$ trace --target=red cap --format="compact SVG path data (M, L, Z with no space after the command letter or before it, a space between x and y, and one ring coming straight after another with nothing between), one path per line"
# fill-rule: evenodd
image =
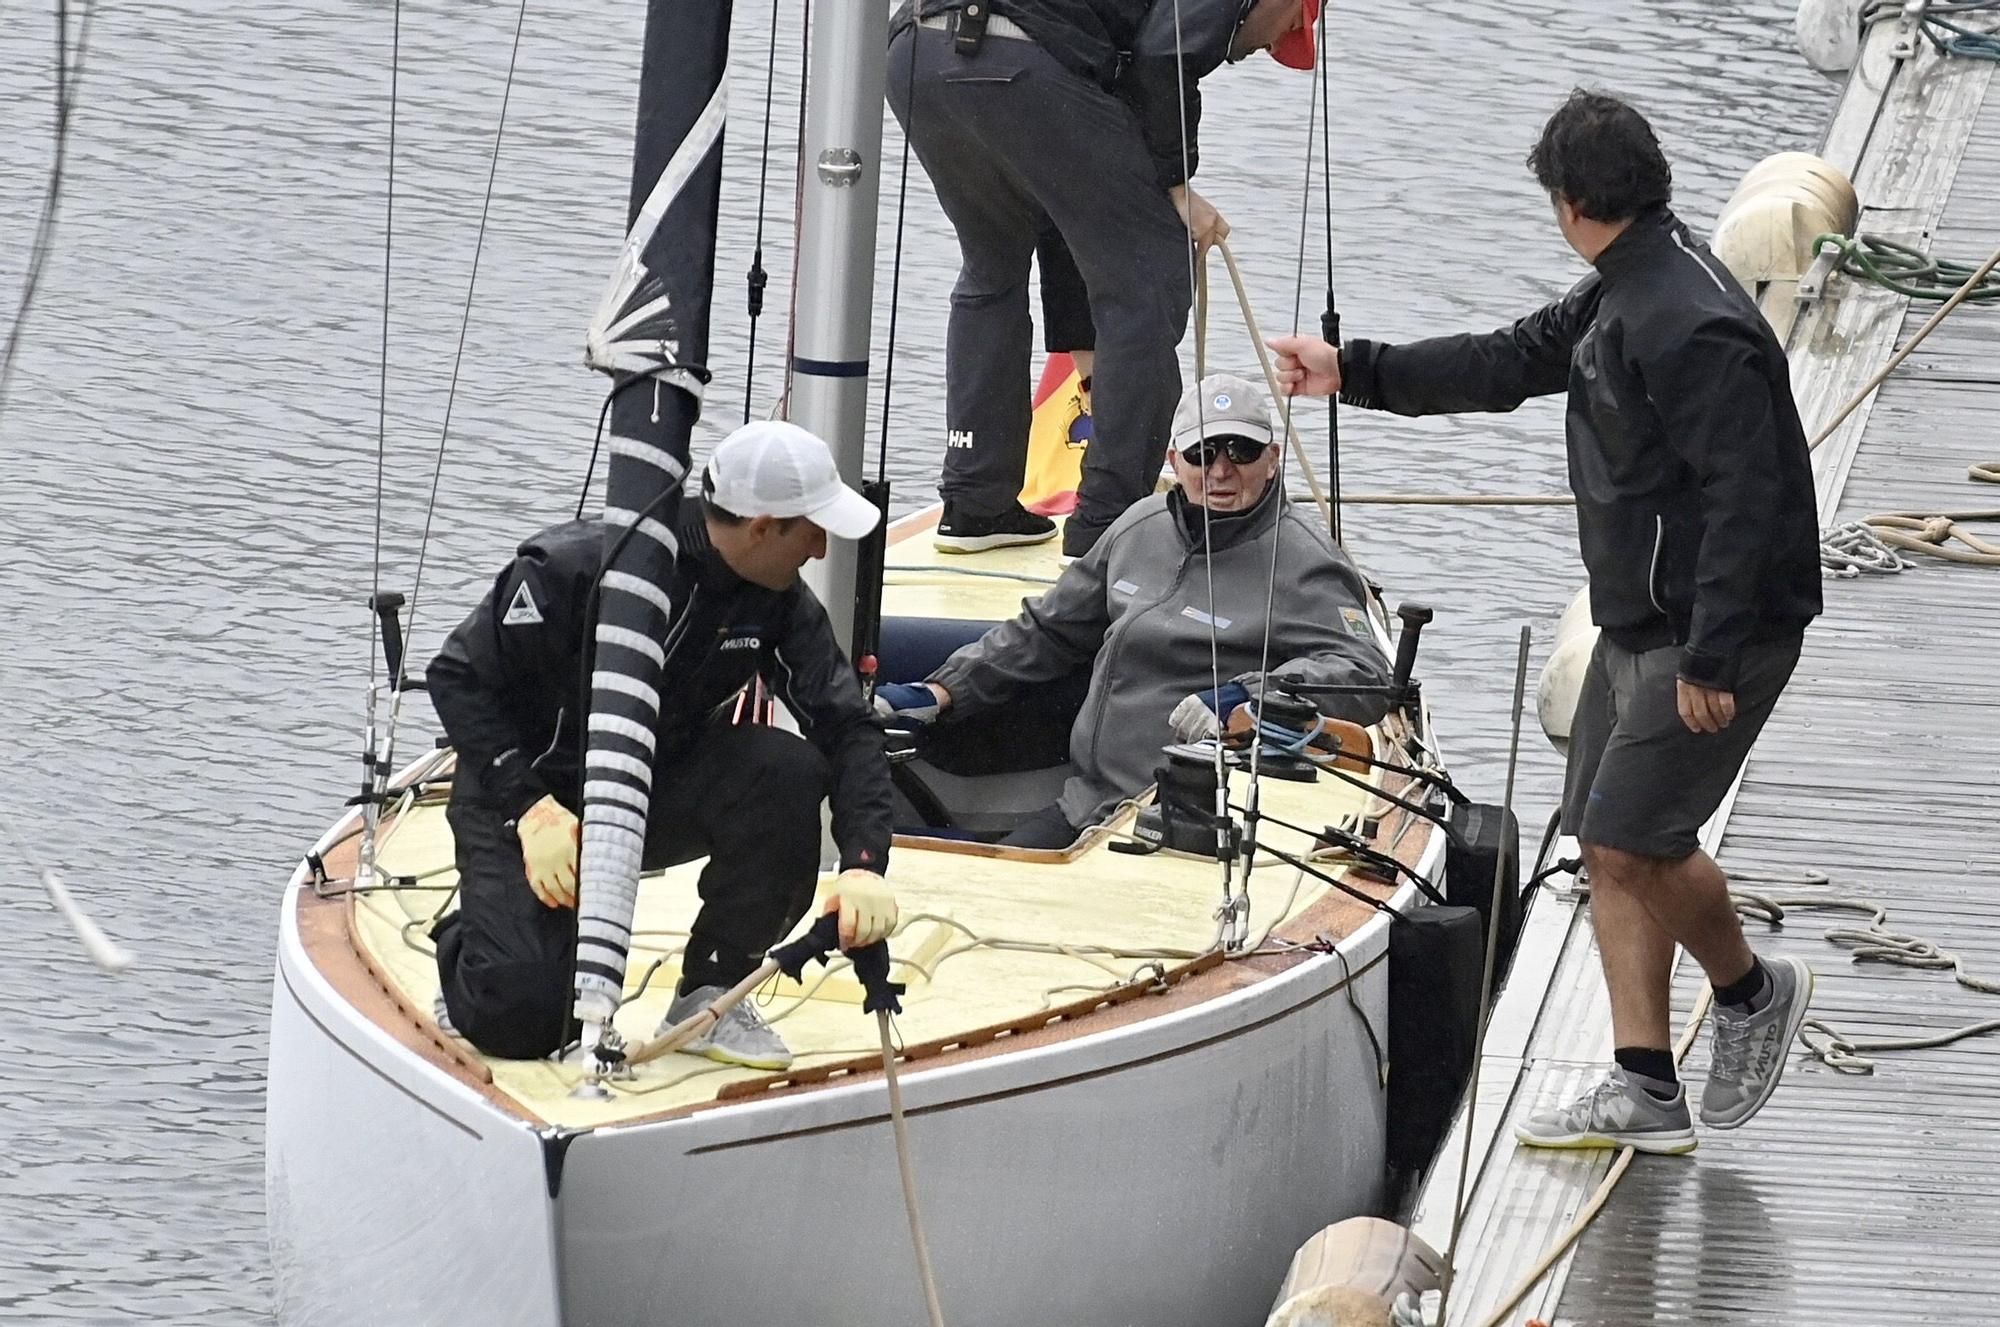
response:
M1311 70L1315 62L1315 41L1314 28L1322 7L1322 0L1302 0L1303 24L1300 28L1285 34L1270 49L1270 54L1279 63L1292 69Z

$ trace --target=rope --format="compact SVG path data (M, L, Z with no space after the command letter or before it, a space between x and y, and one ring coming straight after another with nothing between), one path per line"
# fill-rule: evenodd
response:
M1966 302L2000 300L2000 276L1991 276L1970 262L1934 258L1918 248L1879 235L1863 234L1851 238L1835 232L1816 236L1813 248L1817 253L1832 245L1840 254L1839 271L1848 276L1863 279L1911 299L1945 300L1970 278L1973 286Z
M1275 400L1291 401L1278 386L1269 353L1248 298L1239 267L1227 242L1215 246L1221 251L1268 389ZM1332 509L1322 489L1318 475L1291 422L1289 408L1286 409L1284 427L1291 454L1304 472L1310 494L1331 531L1334 524Z
M2000 10L2000 0L1929 0L1918 15L1921 31L1943 55L1974 59L2000 61L2000 31L1967 28L1941 16ZM1861 22L1866 25L1899 19L1905 11L1903 0L1873 0L1862 9Z
M1481 1323L1479 1327L1504 1327L1511 1312L1568 1251L1600 1213L1611 1195L1625 1175L1637 1151L1627 1145L1620 1150L1609 1170L1571 1224L1512 1289L1505 1300ZM1713 999L1712 989L1704 983L1689 1018L1673 1050L1676 1065L1683 1060L1699 1032Z
M1822 934L1829 943L1849 950L1854 963L1879 963L1922 970L1949 971L1958 985L1982 994L2000 995L2000 982L1968 974L1962 958L1925 938L1887 929L1888 911L1870 899L1824 893L1793 895L1765 895L1742 889L1731 894L1740 915L1782 928L1787 909L1862 913L1869 919L1865 926L1831 927ZM1847 1037L1820 1019L1807 1020L1800 1035L1810 1054L1838 1073L1871 1075L1876 1067L1870 1054L1941 1047L2000 1031L2000 1017L1929 1035L1896 1038L1858 1039ZM1831 879L1823 872L1805 871L1796 877L1730 872L1730 880L1748 883L1788 883L1828 886Z
M1740 914L1781 927L1785 908L1865 912L1871 919L1866 928L1830 928L1824 935L1829 942L1852 950L1854 962L1880 962L1925 969L1951 969L1959 984L1980 993L2000 994L2000 983L1966 974L1961 959L1926 940L1882 929L1888 912L1870 900L1824 894L1767 896L1750 891L1731 890L1732 901ZM1820 1020L1807 1020L1800 1036L1810 1054L1839 1073L1868 1074L1875 1068L1867 1053L1933 1048L2000 1031L1999 1018L1924 1037L1860 1040L1845 1038ZM1540 1282L1594 1220L1630 1165L1636 1149L1625 1147L1575 1220L1480 1327L1503 1327L1512 1309ZM1788 874L1765 870L1730 870L1724 874L1733 883L1828 885L1831 879L1822 871L1809 870ZM1674 1050L1675 1062L1680 1064L1695 1039L1714 997L1711 987L1705 982ZM1825 1040L1815 1041L1808 1030Z
M2000 509L1924 515L1915 513L1892 513L1869 516L1865 523L1880 542L1898 549L1921 553L1966 565L2000 567L2000 546L1970 533L1958 523L1969 520L2000 521ZM1965 547L1951 547L1952 540Z
M1892 574L1913 568L1916 564L1904 558L1880 537L1867 521L1854 521L1833 527L1823 532L1820 539L1820 560L1823 574L1850 580L1865 574Z
M1859 390L1809 442L1808 451L1816 449L1862 404L1875 392L1888 377L1929 335L1951 312L1968 299L2000 262L2000 249L1996 249L1960 286L1904 345L1894 353L1886 364Z
M929 1320L931 1327L943 1327L943 1318L919 1210L894 1046L890 1013L885 1009L877 1011L882 1059L901 1184Z

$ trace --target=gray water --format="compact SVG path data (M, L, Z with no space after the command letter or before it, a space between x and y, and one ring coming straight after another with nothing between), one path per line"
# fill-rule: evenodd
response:
M0 1318L25 1321L265 1321L269 1315L260 1140L268 992L281 883L353 786L373 576L391 11L388 3L99 3L57 241L0 428L0 708L9 732L0 796L12 824L142 959L121 979L97 974L42 899L26 861L0 841ZM1706 225L1744 169L1770 152L1815 145L1834 92L1794 55L1786 0L1524 0L1401 5L1352 0L1333 11L1335 271L1347 333L1391 338L1500 323L1559 293L1581 273L1519 161L1550 108L1579 81L1627 93L1652 115L1676 164L1681 211ZM515 540L574 508L602 382L581 367L581 334L619 244L643 4L537 0L528 11L414 630L424 653L472 602ZM492 0L413 0L403 6L380 566L384 585L410 589L516 11ZM1560 509L1375 509L1349 510L1348 544L1390 592L1436 606L1422 668L1461 783L1496 799L1503 779L1514 638L1524 621L1544 634L1581 579L1569 515ZM1308 82L1259 56L1207 83L1202 190L1229 216L1264 327L1293 324ZM1545 401L1510 416L1411 423L1343 414L1345 478L1349 488L1518 493L1562 488L1559 408ZM924 501L942 428L940 346L956 247L920 178L912 185L890 453L901 507ZM52 20L31 0L0 8L0 298L17 289L47 163ZM720 426L741 417L744 279L754 226L768 9L739 15L709 415ZM781 33L766 244L773 293L761 336L757 409L774 401L788 285L798 38ZM1524 824L1540 826L1561 772L1529 717L1519 788ZM1241 370L1254 364L1219 283L1213 360ZM1306 245L1304 323L1315 325L1325 264L1316 200ZM896 134L890 123L882 253L891 251ZM1324 406L1300 414L1323 448Z

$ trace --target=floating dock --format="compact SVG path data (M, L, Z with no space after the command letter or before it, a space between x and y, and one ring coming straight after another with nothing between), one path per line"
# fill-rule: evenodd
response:
M1539 899L1486 1045L1472 1118L1473 1160L1448 1319L1455 1324L1883 1324L2000 1321L2000 1037L1878 1056L1874 1073L1837 1072L1798 1048L1770 1105L1740 1133L1704 1131L1692 1157L1639 1157L1573 1247L1504 1315L1498 1311L1591 1202L1616 1154L1517 1149L1511 1127L1525 1113L1581 1090L1611 1059L1609 1017L1583 897L1557 888ZM1808 633L1800 668L1706 840L1729 871L1826 872L1830 886L1741 885L1761 892L1855 895L1888 909L1887 929L1925 937L1989 980L2000 971L2000 571L1916 554L1912 570L1826 582L1826 613ZM1871 28L1820 152L1854 181L1862 204L1860 231L1979 263L2000 244L2000 63L1939 53L1907 12ZM2000 461L2000 306L1963 304L1813 454L1823 527L1882 513L1941 513L2000 508L2000 488L1970 480L1968 467ZM1863 915L1791 910L1781 928L1745 923L1760 953L1803 956L1818 974L1812 1015L1852 1039L1924 1036L2000 1016L2000 997L1960 986L1949 972L1859 963L1823 936L1828 927L1867 925ZM1809 433L1817 433L1938 308L1857 279L1808 273L1796 309L1784 308L1796 396ZM1440 1250L1450 1242L1464 1115L1412 1218L1417 1232ZM1702 986L1700 970L1684 958L1675 985L1676 1026L1685 1026ZM1682 1066L1696 1093L1707 1072L1706 1031ZM1973 524L1992 539L2000 521Z

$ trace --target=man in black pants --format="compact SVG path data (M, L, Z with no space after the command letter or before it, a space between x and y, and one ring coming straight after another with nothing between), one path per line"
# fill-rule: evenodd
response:
M648 871L707 855L698 886L702 902L683 956L682 978L666 1019L676 1022L746 976L812 905L821 844L820 800L829 796L842 871L826 889L825 910L839 910L843 946L866 945L890 933L897 910L883 878L891 836L891 796L882 732L819 603L797 576L804 562L824 555L828 534L858 540L875 526L876 507L841 483L824 442L789 423L762 422L742 427L717 446L704 474L703 501L683 508L664 657L644 865ZM451 1027L488 1054L515 1059L549 1055L577 1035L570 1011L576 929L579 762L592 600L605 540L601 522L560 524L526 541L479 607L450 636L428 672L429 693L458 754L448 818L455 840L461 905L435 929L443 1005ZM790 1050L747 1001L687 1050L729 1063L770 1070L789 1066ZM805 739L756 721L765 687L789 708Z
M1268 47L1286 65L1310 69L1312 0L916 0L896 17L889 56L889 97L961 243L962 262L947 334L947 444L940 487L946 506L936 534L940 548L963 552L1047 540L1055 525L1019 506L1031 414L1027 282L1039 225L1052 221L1082 274L1095 333L1091 444L1085 456L1077 508L1065 527L1063 553L1080 557L1130 504L1152 492L1165 454L1168 423L1181 388L1177 352L1190 308L1188 241L1205 246L1227 236L1227 224L1187 183L1197 166L1198 80L1224 63Z
M1816 500L1806 441L1791 393L1786 356L1753 302L1669 208L1671 171L1646 120L1615 98L1578 91L1552 116L1529 160L1568 242L1596 269L1561 300L1493 334L1449 336L1400 345L1280 337L1279 379L1291 389L1408 415L1516 408L1527 397L1568 390L1567 449L1594 620L1601 630L1572 724L1563 823L1580 840L1591 883L1591 910L1612 1010L1616 1068L1578 1101L1531 1117L1516 1132L1523 1144L1545 1147L1631 1146L1647 1152L1686 1153L1697 1143L1671 1049L1670 972L1677 942L1700 963L1716 992L1713 1057L1699 1115L1712 1128L1743 1125L1774 1091L1811 996L1812 972L1797 958L1763 962L1748 948L1721 870L1700 847L1699 831L1721 803L1798 660L1804 628L1821 609Z

